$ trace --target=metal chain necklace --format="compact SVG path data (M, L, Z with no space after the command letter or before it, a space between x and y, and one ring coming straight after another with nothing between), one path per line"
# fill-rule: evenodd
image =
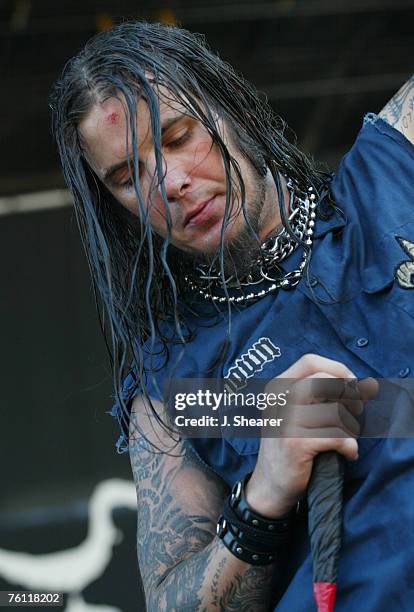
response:
M191 275L185 275L185 282L190 290L208 301L220 303L228 302L233 303L241 303L263 297L279 289L288 290L293 289L300 281L308 261L313 240L316 212L316 196L312 187L308 188L307 192L303 192L288 178L286 183L289 193L289 222L291 230L297 239L296 241L284 227L278 234L261 245L260 254L254 261L249 271L243 279L236 279L232 276L223 282L221 273L212 273L210 265L199 265L196 269L197 277ZM298 268L282 275L282 271L279 264L289 256L298 246L298 241L303 242L307 245ZM256 291L243 292L243 287L250 287L261 283L266 280L272 283L269 287ZM242 291L242 295L222 295L224 285L229 289L237 289Z

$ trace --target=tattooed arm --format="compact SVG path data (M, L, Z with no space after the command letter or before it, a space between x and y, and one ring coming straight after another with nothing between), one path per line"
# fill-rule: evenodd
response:
M138 507L138 558L149 612L174 611L244 611L249 612L269 610L269 593L272 567L254 567L234 557L215 535L216 520L221 513L228 489L221 479L200 462L188 443L182 441L175 445L168 434L160 427L155 418L147 415L141 399L136 397L133 404L131 419L130 454L132 467L137 489ZM162 452L158 452L136 432L137 425Z
M141 399L135 399L131 416L130 453L138 499L138 555L149 612L237 611L254 612L269 609L273 566L254 567L238 559L229 552L215 533L215 526L228 490L221 479L201 463L188 444L181 442L174 447L168 434L162 429L154 416L149 417ZM342 412L337 409L339 400L334 400L332 408L325 411L318 424L326 435L314 439L314 428L306 410L300 410L295 425L303 432L300 438L282 437L276 438L262 437L256 466L246 488L246 501L259 513L270 518L277 518L287 513L304 495L311 475L314 458L318 453L333 450L341 453L349 460L355 459L358 445L354 437L349 437L352 422L352 434L358 436L359 426L351 410L344 404ZM315 378L322 380L317 397L332 397L332 391L323 387L327 378L356 378L344 364L316 355L304 355L280 376L290 379L311 379L312 384L303 386L300 402L311 403L315 395ZM372 379L357 384L362 403L377 395L377 383ZM136 432L137 428L163 452L156 453ZM162 408L159 403L155 408L162 418ZM339 437L332 438L332 433L340 432ZM361 402L357 402L359 415Z
M384 120L404 134L404 136L414 144L414 74L401 88L387 104L382 110L379 116Z

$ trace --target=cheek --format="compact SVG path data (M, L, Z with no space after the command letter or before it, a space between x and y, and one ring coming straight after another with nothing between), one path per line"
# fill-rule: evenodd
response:
M203 171L204 174L213 175L217 178L225 175L224 164L218 145L212 143L211 138L207 138L200 141L194 150L193 159L196 173Z
M149 219L151 226L155 232L164 237L167 233L167 222L166 220L168 215L167 210L165 205L161 200L156 203L152 203L149 209Z
M115 198L121 205L124 208L136 216L139 216L139 212L138 203L136 199L133 195L129 196L119 196L119 194L112 192Z
M155 232L163 237L166 235L167 231L165 206L162 203L157 205L153 204L149 211L149 221L151 226ZM131 196L130 198L122 198L122 201L118 198L122 206L137 217L141 215L137 201L135 197Z
M138 217L139 215L138 205L136 202L132 202L130 203L124 204L124 206L127 210L133 214Z

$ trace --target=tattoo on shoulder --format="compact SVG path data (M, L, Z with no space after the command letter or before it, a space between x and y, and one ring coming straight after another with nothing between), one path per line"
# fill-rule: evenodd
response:
M382 119L400 131L411 140L413 140L414 122L414 74L401 88L386 105L379 115Z

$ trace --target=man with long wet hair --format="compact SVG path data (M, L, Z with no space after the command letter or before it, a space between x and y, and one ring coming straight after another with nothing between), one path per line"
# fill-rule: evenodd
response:
M321 436L316 439L304 412L298 418L301 438L184 438L176 435L163 402L165 383L177 378L223 378L235 384L243 378L341 379L408 376L407 360L414 348L411 334L396 338L396 330L412 328L411 277L401 261L408 256L414 237L413 181L408 177L413 159L411 122L407 127L402 119L414 97L409 81L379 116L368 114L362 131L333 181L291 143L287 127L253 88L207 48L202 37L174 27L144 23L125 23L96 36L66 66L51 95L53 126L66 182L74 196L76 213L96 291L105 306L105 331L111 338L116 405L113 410L122 428L118 451L129 449L138 497L138 557L149 610L264 610L276 605L278 610L311 610L309 554L302 511L293 512L307 488L315 455L333 449L347 458L345 534L338 608L347 611L364 594L364 610L391 609L395 600L408 610L408 594L393 600L392 589L411 563L399 548L406 534L395 535L396 516L381 515L381 535L374 527L370 504L385 510L384 477L394 504L405 508L402 491L384 472L414 460L411 442L356 440L360 407L378 391L373 380L356 384L358 401L347 402L342 388L331 409L321 412L317 426ZM381 554L373 571L368 561L385 539L398 554L392 564ZM380 337L376 330L380 320L389 322ZM414 520L412 509L406 508L403 523ZM286 548L291 529L295 535Z

